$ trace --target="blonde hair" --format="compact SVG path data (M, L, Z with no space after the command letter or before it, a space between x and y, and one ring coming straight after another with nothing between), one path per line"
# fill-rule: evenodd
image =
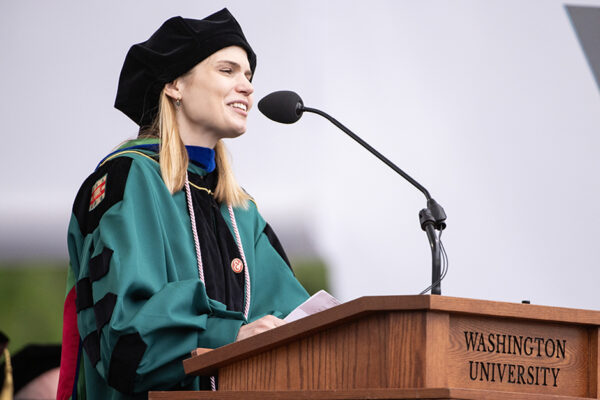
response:
M156 137L160 138L159 155L159 160L161 175L166 186L170 192L174 193L182 189L185 183L186 173L189 161L188 155L180 136L176 119L176 110L174 105L163 89L160 96L158 111L151 127L143 131L140 136L151 137ZM218 174L218 181L214 196L218 202L246 208L250 197L238 184L234 177L225 145L220 139L215 146L215 161Z

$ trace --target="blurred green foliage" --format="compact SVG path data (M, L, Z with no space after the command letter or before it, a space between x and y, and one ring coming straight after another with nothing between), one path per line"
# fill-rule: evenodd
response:
M13 355L26 344L62 343L62 314L66 288L67 262L39 262L33 261L14 263L0 262L0 328L10 339L9 348ZM291 261L297 278L311 295L322 289L329 290L329 285L326 265L321 260L313 258L293 258Z
M50 343L61 343L62 337L62 314L65 292L67 269L67 262L29 262L25 263L0 263L0 329L10 338L9 347L11 353L15 353L26 344L33 343L43 344Z
M290 261L297 279L304 287L310 295L312 295L322 289L330 292L329 285L329 279L326 265L322 260L315 258L295 258Z

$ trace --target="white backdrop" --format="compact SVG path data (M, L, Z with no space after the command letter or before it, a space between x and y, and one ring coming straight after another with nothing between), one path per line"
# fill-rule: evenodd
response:
M5 93L0 99L4 146L0 160L0 250L5 257L66 255L65 235L71 204L79 185L105 154L121 141L136 134L136 126L112 107L120 68L129 45L145 40L166 18L177 15L199 19L227 5L243 27L258 56L258 69L254 80L256 101L273 90L292 89L300 93L306 104L331 113L427 187L449 214L444 239L450 261L450 272L441 287L445 295L509 301L531 300L534 304L600 309L600 296L597 290L600 268L596 253L600 216L596 205L599 195L600 95L562 2L550 0L526 1L331 1L327 2L239 1L150 1L142 2L8 1L0 5L0 84ZM265 119L256 108L250 117L248 134L229 143L238 179L255 198L275 229L298 224L309 232L319 252L332 268L333 293L343 300L371 294L414 294L427 286L430 279L430 255L425 235L419 228L417 213L426 203L421 194L325 120L307 113L296 125L284 126ZM600 1L580 1L576 4L600 6Z

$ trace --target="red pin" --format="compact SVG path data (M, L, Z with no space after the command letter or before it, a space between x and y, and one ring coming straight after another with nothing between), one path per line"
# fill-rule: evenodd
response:
M232 260L231 265L232 270L236 273L239 273L243 271L244 265L242 261L238 258L236 258Z

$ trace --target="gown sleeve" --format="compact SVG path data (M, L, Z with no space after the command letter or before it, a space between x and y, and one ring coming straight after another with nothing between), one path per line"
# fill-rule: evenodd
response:
M83 185L75 201L68 239L71 262L77 280L76 287L77 325L83 344L84 356L108 385L121 392L130 394L160 388L166 389L191 377L185 377L181 361L196 347L214 348L233 342L244 320L242 313L227 311L224 305L208 298L203 283L199 280L193 243L183 193L169 194L153 161L129 157L118 157L101 166Z

